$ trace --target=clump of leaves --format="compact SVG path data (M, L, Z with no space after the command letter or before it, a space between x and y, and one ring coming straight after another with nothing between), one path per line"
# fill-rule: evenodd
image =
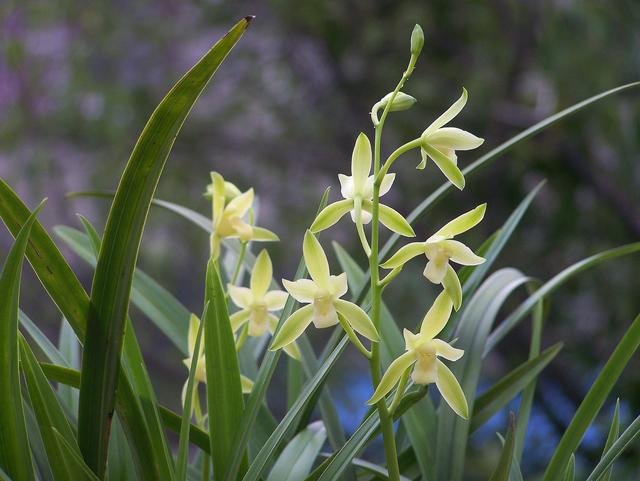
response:
M560 343L541 350L545 308L552 293L575 275L602 262L640 251L640 242L611 249L579 261L544 283L511 268L490 270L542 186L536 187L476 252L455 238L480 223L487 207L484 203L427 234L393 252L400 237L416 237L412 224L455 187L464 189L467 177L529 137L601 99L639 85L628 84L591 97L535 125L461 169L457 153L478 148L484 139L449 125L469 99L467 91L418 136L381 159L382 132L390 114L411 108L417 100L403 91L425 44L422 29L417 25L411 36L408 64L394 90L372 106L373 146L365 132L357 135L351 159L351 175L338 174L343 199L328 204L328 189L304 237L300 265L292 280L275 281L269 252L251 253L255 242L277 242L275 233L255 225L253 188L243 192L216 172L207 190L212 204L211 218L170 202L154 199L154 192L174 140L199 95L252 19L242 19L178 82L159 105L141 135L118 185L102 237L84 217L81 230L63 226L56 228L57 237L96 269L89 296L37 217L42 205L32 212L3 180L0 184L0 217L16 238L0 276L0 372L0 478L14 481L104 479L251 481L365 479L462 480L469 436L519 395L518 415L512 415L492 480L522 480L519 466L538 375L562 349ZM190 312L156 281L135 267L147 214L154 204L187 218L211 237L205 284L205 302L199 315ZM640 316L634 320L594 382L559 443L544 474L544 481L574 478L574 453L640 343ZM184 354L186 384L174 390L182 398L183 412L176 413L158 404L128 311L131 302L143 311ZM326 382L337 360L351 344L367 359L372 383L370 409L347 440ZM400 330L383 298L384 290L400 277L404 264L423 254L426 259L423 282L430 282L438 293L431 305L414 305L416 330ZM402 179L403 171L391 172L397 160L417 149L421 175L441 172L448 180L405 217L379 199ZM54 345L18 307L23 257L27 258L63 318L59 345ZM522 321L531 318L532 329L528 358L480 395L477 390L484 357ZM366 268L334 242L341 273L330 265L318 235L349 214L367 261ZM639 417L622 432L617 408L601 460L587 479L610 479L613 463L639 432ZM290 369L304 374L303 384L292 375L286 391L291 406L282 420L276 420L264 398L284 349ZM386 459L377 464L358 458L365 448L381 435ZM525 286L529 296L496 326L496 321L506 299ZM319 357L306 334L311 327L334 331ZM179 434L176 450L167 441L166 430ZM399 443L394 421L401 420L404 441ZM196 386L206 384L206 396L201 400ZM248 286L242 285L242 271L250 272ZM316 406L321 418L308 423ZM383 228L391 231L384 245Z

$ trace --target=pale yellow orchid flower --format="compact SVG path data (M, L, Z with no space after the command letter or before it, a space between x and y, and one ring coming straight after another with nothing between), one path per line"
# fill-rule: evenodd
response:
M455 361L463 357L464 351L453 347L445 341L435 338L442 330L448 321L452 310L452 302L448 295L443 291L436 299L433 305L424 317L419 334L414 334L405 328L404 333L406 352L392 362L382 378L368 404L374 404L381 400L397 384L408 369L413 366L411 377L414 383L424 385L435 383L443 398L456 414L468 420L469 415L468 405L462 388L453 374L445 364L438 357L451 361Z
M211 236L211 252L214 259L219 258L220 248L220 243L223 238L239 238L241 242L256 241L279 241L278 236L269 230L251 225L244 219L252 206L254 198L254 192L252 188L242 193L232 184L228 182L218 173L211 172L212 183L206 188L211 194L213 209L213 232Z
M189 371L191 367L191 362L194 355L196 339L201 320L195 314L191 314L188 332L188 357L182 361ZM198 355L198 361L195 376L195 382L194 391L197 391L199 383L206 383L206 363L204 351L204 332L203 332ZM253 386L253 381L241 374L241 380L242 392L246 394L250 393ZM186 380L182 390L182 403L184 404L186 396L186 392L188 380Z
M347 292L347 274L343 273L337 276L330 274L329 265L325 254L319 242L311 232L307 231L304 238L303 247L303 254L311 279L301 279L294 282L283 279L283 284L292 297L298 301L307 304L296 311L285 321L276 336L270 349L275 350L282 348L293 342L301 335L312 321L316 328L324 328L334 326L340 322L339 316L343 317L349 328L354 330L371 341L375 342L379 340L378 332L365 311L355 304L340 298Z
M476 225L483 219L486 209L486 204L482 204L474 209L452 220L424 242L417 242L406 245L400 249L388 260L380 266L386 269L394 269L400 267L414 257L424 253L428 261L423 273L428 280L436 284L442 283L453 302L456 310L460 308L462 297L460 282L449 261L464 265L477 265L483 263L485 259L473 253L471 249L459 241L452 240L455 236L468 230Z
M457 165L456 150L472 150L483 144L484 140L462 129L444 126L457 116L466 104L468 97L468 92L464 88L461 97L429 126L421 135L421 151L422 159L417 169L425 169L427 158L431 158L438 167L451 183L461 190L465 187L465 181L464 177Z
M231 315L230 319L233 332L235 333L248 322L247 335L259 338L268 332L273 334L278 323L278 318L271 312L277 312L284 308L288 297L288 293L280 290L269 290L273 274L272 262L266 250L262 250L257 258L251 274L250 287L242 287L229 284L228 288L229 296L233 302L240 310ZM293 343L285 347L285 351L292 357L296 359L300 359L300 353L296 344Z
M370 141L364 133L360 133L356 141L352 155L351 170L352 176L340 174L338 175L341 186L341 193L344 199L326 206L318 215L310 228L312 232L316 233L332 226L349 211L352 221L359 226L371 222L373 204L374 176L370 175L372 160L372 153ZM409 237L415 236L413 229L400 213L385 205L379 203L379 218L381 223L391 230L401 235ZM395 178L395 174L386 174L381 182L379 194L381 197L389 191Z

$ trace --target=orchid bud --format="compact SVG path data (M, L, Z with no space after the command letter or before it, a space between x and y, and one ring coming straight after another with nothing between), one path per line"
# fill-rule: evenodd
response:
M390 107L390 111L401 111L406 110L412 107L417 101L415 98L409 95L402 92L398 92L393 101ZM382 108L386 107L388 100L392 97L392 92L383 97L379 104L381 109Z
M424 34L422 29L420 25L416 24L412 32L411 39L411 55L415 57L419 56L424 44Z

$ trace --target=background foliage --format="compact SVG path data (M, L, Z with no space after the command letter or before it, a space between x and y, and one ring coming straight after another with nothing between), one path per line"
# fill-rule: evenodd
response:
M290 275L296 267L303 229L309 222L326 183L337 187L336 171L347 173L355 132L369 128L368 108L394 84L405 63L406 33L418 21L427 33L425 49L408 91L421 100L411 111L395 116L385 132L387 147L408 140L417 128L456 99L462 84L470 90L470 102L459 125L488 139L483 152L551 113L595 93L640 77L640 8L635 1L427 2L298 2L275 0L268 2L96 2L84 10L71 1L39 2L31 0L2 6L2 55L0 59L0 174L31 206L45 195L51 197L42 215L43 223L77 223L72 214L81 212L102 227L107 204L99 200L66 200L64 192L87 188L113 189L137 137L152 110L170 86L235 19L250 12L259 17L227 63L224 72L198 102L173 151L159 189L159 197L190 205L207 215L209 206L201 195L212 168L244 188L253 184L261 196L260 223L274 229L285 242L271 250L278 275ZM495 230L539 179L549 179L501 258L501 265L515 265L525 273L546 279L578 258L640 238L640 128L637 95L631 93L609 99L531 140L469 180L466 192L449 198L415 228L419 235L481 200L489 201L487 219L474 234L477 243ZM542 373L534 416L540 416L527 448L541 454L524 469L534 473L544 461L599 367L637 311L638 259L630 256L585 273L554 296L543 345L566 339L562 354ZM194 310L202 305L207 238L170 214L152 209L139 264ZM172 379L155 385L161 401L176 408L186 373L179 362L181 355L134 311L142 346L156 379ZM369 383L354 376L365 367L347 353L332 380L345 424L359 420ZM27 268L22 300L29 316L55 333L59 321L50 305L28 301L41 298L40 288ZM403 176L404 195L390 201L404 213L440 183L438 175ZM529 329L525 325L490 357L488 376L495 380L525 347ZM392 288L386 296L400 320L403 306L423 305L428 285L414 283ZM619 385L623 419L640 409L639 378L627 375ZM607 431L591 430L585 441L595 457ZM492 454L479 441L475 452L479 469ZM69 256L88 284L91 270L77 258ZM284 409L286 400L274 388L271 405ZM4 254L12 239L4 229L0 234ZM353 239L346 225L338 239ZM464 155L460 159L464 166L477 155ZM342 385L363 387L339 392ZM638 372L636 360L627 372ZM501 431L505 419L495 421Z

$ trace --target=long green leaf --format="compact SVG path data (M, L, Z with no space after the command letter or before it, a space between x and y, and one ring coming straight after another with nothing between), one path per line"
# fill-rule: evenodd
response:
M20 345L22 370L24 374L32 406L47 455L49 466L55 479L66 480L74 479L74 466L70 465L66 453L66 449L60 445L58 436L62 435L79 457L80 452L76 442L75 435L55 394L34 355L23 338L21 338Z
M600 461L589 476L586 481L599 481L611 470L613 463L633 441L637 437L640 432L640 416L638 416L611 446L609 450L605 453Z
M151 201L168 155L181 128L195 102L219 66L247 28L250 18L245 18L236 24L171 90L152 114L134 148L115 195L109 214L92 285L92 294L82 367L82 376L78 422L78 440L87 465L102 478L105 472L111 418L115 403L115 394L132 280L145 222ZM170 469L165 475L171 480L174 474Z
M69 444L63 435L57 432L54 427L54 432L64 453L63 455L72 467L73 472L73 476L67 479L77 481L98 481L98 478L86 464L79 453Z
M210 259L207 266L205 300L209 307L203 320L205 335L205 353L207 384L207 410L209 418L209 427L212 459L215 479L221 479L227 470L230 457L233 447L233 440L241 422L244 404L242 393L240 374L234 339L226 303L224 290L220 280L215 260Z
M451 365L452 371L460 383L469 404L470 412L474 411L474 400L482 366L482 355L487 337L502 305L514 291L532 280L515 269L506 268L495 272L486 280L461 310L462 314L453 338L457 338L456 346L466 352L462 358ZM469 429L469 422L459 417L450 408L446 407L438 413L436 461L436 474L435 479L460 480L462 476Z
M562 348L562 343L557 343L547 349L538 356L525 362L507 374L490 388L475 399L474 404L473 413L470 424L469 431L472 433L485 423L505 406L513 399L552 361Z
M20 288L23 262L31 231L37 216L44 205L44 201L31 214L20 231L5 261L0 277L0 348L0 467L16 481L30 481L35 479L29 447L20 386L18 339L18 319Z
M593 421L622 372L640 344L640 314L633 322L617 346L588 392L562 437L544 473L543 481L554 481L560 478L562 471L570 456L578 447L586 431Z
M326 431L321 422L317 422L310 425L295 436L284 449L272 468L266 481L302 481L307 476L313 465L326 439Z
M640 251L640 242L636 242L601 252L584 259L576 263L565 269L544 284L530 296L517 308L492 332L487 341L485 349L485 355L494 348L497 343L506 336L507 333L532 310L540 300L546 297L571 278L577 274L589 268L608 260L635 253Z
M601 460L611 448L613 444L617 439L619 435L620 425L620 421L619 417L620 413L620 404L619 399L617 399L613 417L608 435L605 444ZM610 481L613 466L611 465L606 471L599 479L598 481Z
M340 342L322 364L321 367L313 377L306 383L300 396L274 431L258 454L252 461L251 465L243 478L243 481L254 481L258 480L268 460L272 457L275 450L281 443L287 434L297 418L304 410L307 406L308 402L321 387L338 358L344 351L349 343L348 337L343 336Z
M201 339L203 334L204 322L201 322L198 328L195 341L193 355L192 355L184 402L179 439L176 473L176 477L177 481L186 481L188 461L189 435L193 407L194 387L196 383L196 376L200 354ZM201 318L205 319L207 315L208 304Z
M505 437L503 448L496 468L489 481L509 481L510 477L514 452L514 444L515 418L512 412L510 418L509 425L506 438Z

